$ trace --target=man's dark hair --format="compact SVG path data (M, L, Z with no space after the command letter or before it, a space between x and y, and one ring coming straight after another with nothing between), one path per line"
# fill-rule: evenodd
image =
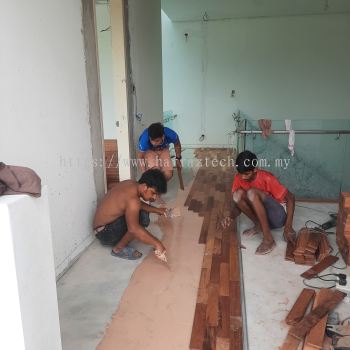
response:
M150 169L145 172L142 175L138 182L140 184L146 184L148 188L149 187L155 188L154 189L158 192L156 193L162 194L167 192L167 182L164 174L161 170L157 169Z
M239 173L243 173L254 170L257 166L258 160L257 161L257 156L253 153L247 150L238 154L236 161L236 168Z
M154 123L149 126L148 128L148 132L150 139L154 140L155 139L162 137L164 134L164 128L162 124L158 122L159 123Z

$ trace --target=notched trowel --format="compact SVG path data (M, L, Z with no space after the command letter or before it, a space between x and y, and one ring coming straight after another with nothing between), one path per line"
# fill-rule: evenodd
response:
M177 207L173 207L175 208L167 208L164 214L165 217L171 219L176 217L180 217L181 216L181 212L179 208Z
M166 251L165 250L162 252L158 250L155 250L154 252L157 258L166 263L168 262L166 255Z

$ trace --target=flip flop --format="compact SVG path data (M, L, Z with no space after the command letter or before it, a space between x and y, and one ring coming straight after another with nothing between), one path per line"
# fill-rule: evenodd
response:
M242 234L243 236L248 237L252 237L256 235L261 233L262 231L263 230L256 228L255 226L253 227L252 227L243 231Z
M116 252L113 250L111 251L111 255L117 257L128 260L136 260L142 257L142 253L131 247L127 246L120 250L122 251ZM136 257L135 255L136 253ZM139 257L138 255L139 253Z
M257 248L255 254L258 255L264 255L268 254L276 247L276 243L274 241L273 244L270 248L265 249L267 250L259 251L259 249L263 244L262 242Z

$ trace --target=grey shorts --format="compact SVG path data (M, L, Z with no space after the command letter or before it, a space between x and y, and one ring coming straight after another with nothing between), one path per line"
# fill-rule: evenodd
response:
M97 239L99 239L100 243L105 246L115 246L122 238L126 233L128 229L126 221L125 216L121 216L111 223L104 226L95 230ZM146 227L150 224L149 212L141 210L139 216L139 222L141 226Z
M266 212L270 228L275 229L283 227L285 224L287 215L285 210L283 206L271 196L266 195L266 196L263 202Z

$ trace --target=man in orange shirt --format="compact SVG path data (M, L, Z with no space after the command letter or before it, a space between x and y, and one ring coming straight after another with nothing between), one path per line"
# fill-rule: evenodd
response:
M250 236L262 232L263 236L263 240L256 250L256 254L267 254L273 250L276 244L270 231L272 229L280 228L284 226L284 239L295 243L295 232L292 227L295 204L295 200L294 196L287 188L283 186L275 176L269 172L257 168L258 161L256 155L249 151L244 151L239 154L236 160L236 167L238 172L235 176L232 188L234 202L240 211L246 214L254 223L253 227L243 232L244 235Z

